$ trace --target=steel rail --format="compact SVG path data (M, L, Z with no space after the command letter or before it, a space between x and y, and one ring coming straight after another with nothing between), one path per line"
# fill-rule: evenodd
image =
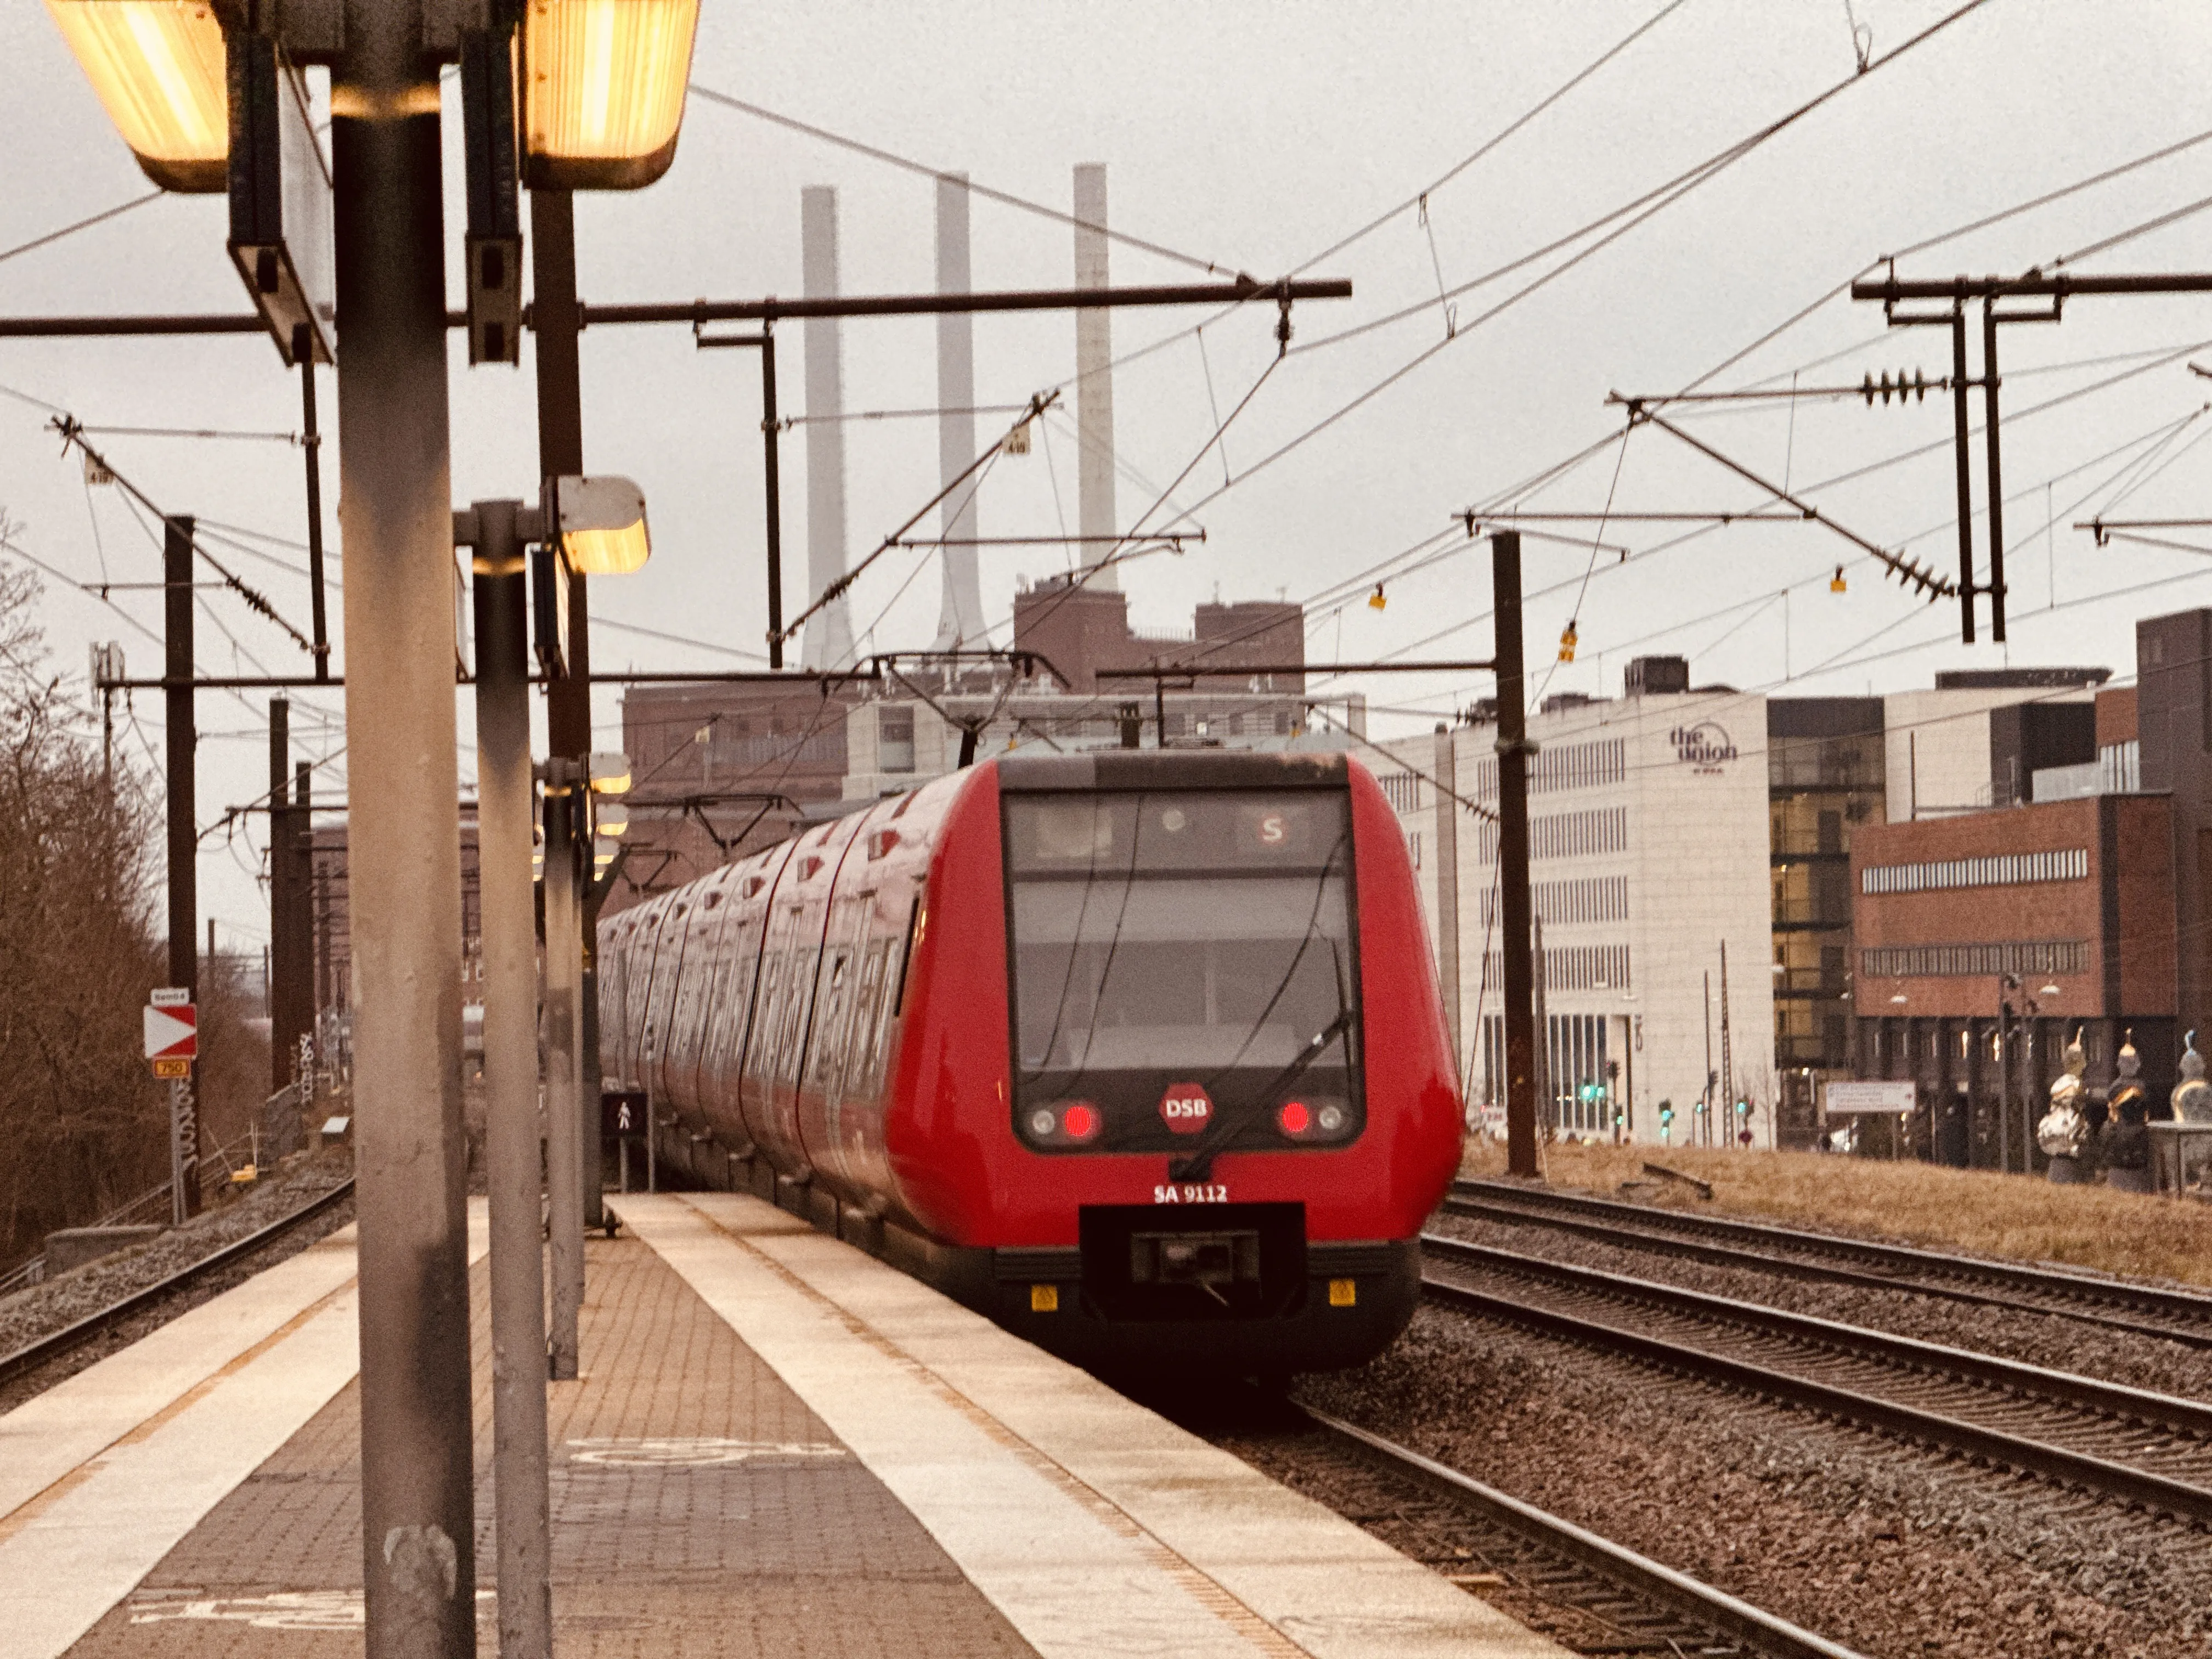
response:
M1658 1228L1550 1212L1536 1206L1523 1207L1508 1196L1449 1196L1441 1208L1448 1213L1516 1224L1534 1224L1626 1248L1650 1249L1713 1264L1802 1279L1905 1292L1974 1305L1995 1306L2146 1334L2194 1346L2212 1347L2212 1330L2193 1332L1990 1291L1977 1291L1823 1262L1802 1261L1723 1244L1705 1243Z
M1671 1568L1361 1427L1308 1407L1301 1407L1315 1423L1401 1474L1476 1514L1491 1526L1518 1536L1638 1599L1740 1643L1765 1659L1861 1659L1855 1650L1826 1639L1675 1569Z
M2027 1263L2006 1262L1726 1218L1694 1215L1621 1201L1484 1180L1455 1181L1445 1207L1470 1203L1515 1210L1516 1218L1599 1237L1632 1237L1638 1244L1676 1248L1682 1254L1743 1266L1747 1255L1762 1269L2017 1309L2147 1334L2194 1346L2212 1348L2212 1296ZM1765 1253L1777 1249L1861 1258L1887 1269L1875 1273L1781 1260ZM2006 1295L1931 1282L1942 1279L1977 1280L2023 1294ZM2125 1316L2123 1308L2187 1322L2175 1326ZM1720 1254L1725 1247L1695 1243L1700 1236L1753 1248ZM1667 1232L1686 1236L1679 1242L1660 1237Z
M1869 1426L2194 1522L2212 1523L2212 1489L2101 1456L1838 1384L1521 1300L1455 1279L1424 1273L1423 1290L1438 1302L1505 1318ZM1807 1340L1787 1323L1802 1320L1816 1342L1924 1374L1942 1371L1986 1386L1996 1368L2009 1368L2023 1380L2006 1386L2015 1398L2029 1389L2071 1409L2100 1410L2175 1433L2200 1436L2182 1421L2212 1418L2212 1407L1851 1327L1665 1286L1425 1234L1424 1250L1463 1267L1498 1269L1636 1299L1712 1324L1738 1323ZM2124 1403L2102 1408L2085 1403L2093 1396ZM2081 1391L2072 1396L2051 1382L2056 1377Z
M331 1207L353 1192L356 1181L349 1176L340 1183L281 1218L227 1245L151 1285L131 1292L93 1314L0 1357L0 1387L4 1387L72 1350L135 1313L258 1250Z

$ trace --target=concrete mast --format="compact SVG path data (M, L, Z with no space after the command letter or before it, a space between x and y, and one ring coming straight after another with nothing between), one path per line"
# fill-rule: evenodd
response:
M1076 563L1085 567L1108 556L1117 531L1110 326L1111 310L1102 307L1076 311L1078 387L1079 533L1085 538ZM1078 222L1074 246L1074 285L1081 289L1109 286L1106 167L1102 164L1077 165L1073 172L1073 214ZM1109 565L1091 579L1091 586L1109 591L1119 588L1118 566Z
M803 324L807 424L808 602L815 601L846 569L847 530L842 406L841 323L836 319L809 318ZM803 290L806 298L830 298L839 294L836 191L817 185L801 190ZM854 650L847 600L842 596L806 623L804 633L802 665L808 669L836 668L849 665Z
M985 641L979 573L974 482L947 496L941 508L943 593L935 649L978 648ZM941 483L947 489L973 462L976 453L972 315L945 312L937 319L939 428ZM937 181L936 227L937 289L942 294L966 294L972 289L968 179L964 173L940 174Z

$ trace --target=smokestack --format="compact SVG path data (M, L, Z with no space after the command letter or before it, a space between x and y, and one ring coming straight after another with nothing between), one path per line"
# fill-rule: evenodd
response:
M1076 312L1078 389L1079 532L1085 538L1077 562L1085 567L1106 556L1118 532L1115 495L1113 402L1109 309L1092 308ZM1078 222L1074 246L1074 285L1079 289L1109 285L1106 167L1101 163L1076 166L1073 173L1073 214ZM1118 590L1118 566L1109 565L1091 580L1092 587Z
M943 592L937 650L980 647L985 641L976 547L952 544L977 536L974 481L946 497L941 509ZM940 313L937 324L940 483L948 489L976 455L972 318L969 313ZM939 294L966 294L971 290L969 198L967 174L940 174L937 182L937 285Z
M809 318L803 322L805 380L808 578L807 595L810 605L846 572L847 534L843 429L842 424L842 353L839 319ZM832 298L839 293L836 191L819 185L801 190L803 292L807 298ZM848 601L842 596L805 624L802 665L811 670L847 666L853 659L854 647Z

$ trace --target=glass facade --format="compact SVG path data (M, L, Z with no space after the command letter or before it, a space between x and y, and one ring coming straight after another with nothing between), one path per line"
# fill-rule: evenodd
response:
M1850 858L1852 836L1859 826L1883 822L1886 813L1883 708L1879 699L1771 700L1769 708L1770 876L1772 901L1772 960L1777 1069L1845 1070L1851 1065L1852 948Z

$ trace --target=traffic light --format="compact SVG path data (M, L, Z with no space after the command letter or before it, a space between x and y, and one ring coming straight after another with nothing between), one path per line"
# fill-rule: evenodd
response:
M1674 1114L1671 1100L1663 1098L1659 1104L1658 1112L1662 1143L1669 1141L1671 1138L1671 1129Z
M1605 1087L1603 1084L1595 1081L1586 1080L1579 1086L1578 1098L1583 1104L1595 1103L1602 1100L1605 1095Z
M1747 1117L1750 1109L1748 1100L1740 1099L1735 1103L1735 1112L1741 1117Z

